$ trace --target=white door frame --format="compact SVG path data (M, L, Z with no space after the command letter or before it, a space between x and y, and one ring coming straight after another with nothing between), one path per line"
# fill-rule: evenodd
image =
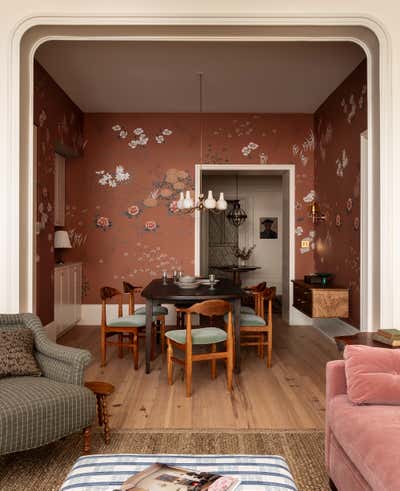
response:
M400 313L400 305L394 302L399 289L395 276L395 261L400 260L400 252L395 251L393 225L396 221L397 200L394 185L395 168L392 157L394 145L392 126L391 42L384 28L374 19L367 16L333 15L329 16L288 14L278 16L228 17L221 15L191 16L141 17L128 12L122 16L91 13L83 15L47 15L43 14L23 19L15 27L9 38L6 73L9 73L7 104L7 123L0 138L4 145L4 157L0 166L2 174L1 188L3 197L7 233L0 240L1 251L0 262L4 280L0 289L0 310L4 312L31 311L33 306L34 271L32 254L35 229L33 205L33 60L36 49L45 42L51 40L68 40L225 41L288 41L349 41L360 45L366 53L368 64L368 154L371 161L380 164L375 165L371 199L378 212L380 250L373 243L369 244L368 254L378 267L373 289L373 299L379 302L375 329L381 325L392 326ZM276 32L261 31L272 27ZM134 31L136 26L140 27L139 32ZM190 31L194 25L197 31Z
M244 171L256 174L267 174L273 172L276 176L277 172L281 175L287 174L289 178L289 258L288 278L283 278L283 283L287 283L289 287L288 297L286 301L288 305L288 311L286 317L290 325L311 324L311 320L302 315L292 306L293 302L293 293L290 281L295 278L295 164L195 164L195 196L197 197L201 192L202 176L203 172L212 171L231 171L235 172ZM196 275L200 275L201 247L201 221L200 212L196 209L195 216L195 242L194 246L195 270Z

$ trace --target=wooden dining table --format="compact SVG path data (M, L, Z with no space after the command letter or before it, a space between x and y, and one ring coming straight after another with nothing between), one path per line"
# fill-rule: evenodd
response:
M181 289L174 280L168 279L166 284L160 279L154 279L143 290L141 294L146 300L146 373L150 373L152 334L153 306L161 304L191 304L207 300L216 299L220 299L228 301L232 305L233 319L233 326L235 337L235 371L240 373L240 314L242 289L230 279L220 279L213 289L206 285L200 285L199 287L191 289Z

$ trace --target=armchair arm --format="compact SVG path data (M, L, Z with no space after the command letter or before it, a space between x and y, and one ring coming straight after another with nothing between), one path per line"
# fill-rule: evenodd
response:
M343 394L347 394L347 387L345 373L345 364L344 360L335 360L327 363L326 368L326 405L328 406L330 400L337 395Z
M52 341L48 338L38 317L32 314L22 314L23 321L26 326L31 329L34 335L34 340L36 351L35 355L44 376L59 382L83 385L84 368L92 361L92 356L89 351L60 345Z

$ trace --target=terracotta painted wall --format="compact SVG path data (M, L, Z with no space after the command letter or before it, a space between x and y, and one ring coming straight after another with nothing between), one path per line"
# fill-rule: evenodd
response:
M348 322L358 327L360 322L359 310L360 306L360 134L367 129L367 66L365 60L357 68L318 109L315 115L316 148L315 155L315 185L322 210L327 212L327 222L317 225L316 250L315 259L317 272L334 272L337 283L351 288L351 318Z
M307 205L314 193L314 147L313 116L304 114L225 114L221 115L176 114L84 114L84 132L86 143L84 157L68 162L66 187L68 228L74 247L66 256L69 260L82 259L84 264L84 303L99 304L99 288L104 285L120 287L123 279L131 280L137 285L144 285L165 270L181 269L192 274L194 267L194 222L192 216L173 216L168 207L181 189L193 187L194 167L200 160L201 124L204 130L204 162L223 163L296 164L296 274L300 276L314 270L314 232L310 220L306 217ZM300 241L307 235L311 241L311 249L301 250Z
M54 313L54 216L53 212L54 200L54 161L55 145L61 144L72 152L79 152L82 146L83 113L68 97L43 68L39 63L35 62L34 67L34 122L37 128L37 217L39 232L37 236L37 312L44 325L52 321Z

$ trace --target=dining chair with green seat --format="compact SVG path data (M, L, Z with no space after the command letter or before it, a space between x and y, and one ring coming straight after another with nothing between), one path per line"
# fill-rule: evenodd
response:
M142 331L146 324L146 316L134 314L133 292L129 293L128 315L123 316L123 293L112 287L101 287L100 294L102 304L101 317L101 366L106 366L106 355L107 345L114 345L118 346L118 355L122 359L124 347L132 349L133 353L134 367L137 371L139 362L139 336L145 336ZM107 301L114 299L112 298L117 297L118 311L118 317L111 320L107 320ZM152 350L154 354L155 332L154 328L152 339ZM118 335L118 341L114 341L108 340L108 338ZM123 341L127 338L127 342Z
M242 303L241 308L241 313L246 314L251 314L256 315L255 304L255 299L253 293L256 292L260 292L265 290L268 284L264 281L256 285L244 288L244 294L241 300Z
M232 391L233 361L233 339L232 316L231 307L230 303L223 300L207 300L193 305L185 309L178 309L186 315L186 329L173 330L166 332L167 342L168 380L169 385L173 385L173 371L174 363L182 364L185 368L186 390L186 396L191 398L192 386L192 368L193 362L202 361L210 361L211 367L211 378L215 380L216 374L216 360L226 360L227 385L228 391ZM207 317L221 316L226 315L226 320L227 327L226 331L217 327L206 327L192 328L192 315L197 314ZM198 345L210 346L211 352L197 354L193 353L193 346L200 346ZM174 357L174 348L184 352L184 359ZM217 351L217 345L222 342L226 343L226 347L225 351Z
M166 321L166 317L168 314L168 309L161 305L153 305L153 320L155 321L160 337L161 350L163 354L165 351L165 341ZM130 294L130 301L132 304L132 311L137 315L146 316L146 307L141 307L135 310L135 305L134 294L140 292L141 288L134 286L128 282L124 281L123 286L124 292Z
M253 291L252 294L255 300L255 314L249 313L240 313L240 324L241 346L253 346L257 347L260 358L264 358L264 347L267 347L267 367L270 368L272 360L272 294L269 294L271 289L265 288L264 291ZM265 301L267 304L267 319L265 319ZM227 317L225 315L225 321L227 321Z

